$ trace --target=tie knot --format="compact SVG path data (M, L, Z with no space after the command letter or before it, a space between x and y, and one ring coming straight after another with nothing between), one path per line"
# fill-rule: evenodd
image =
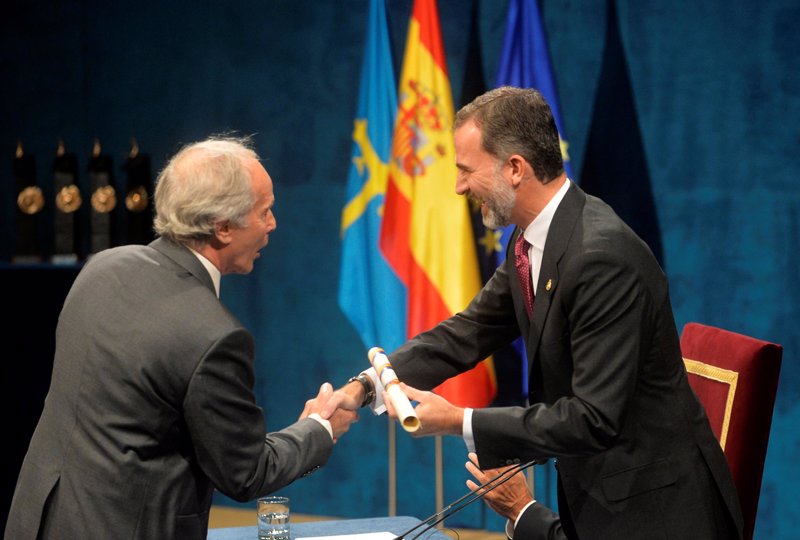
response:
M525 238L523 234L520 234L516 240L515 249L515 255L518 257L523 256L527 258L528 256L528 250L531 245Z

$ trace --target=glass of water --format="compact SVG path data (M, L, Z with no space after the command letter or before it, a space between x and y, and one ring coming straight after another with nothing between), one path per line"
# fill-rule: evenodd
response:
M258 540L290 540L289 524L290 520L290 513L289 498L280 496L270 496L266 497L258 498L257 503L258 531Z

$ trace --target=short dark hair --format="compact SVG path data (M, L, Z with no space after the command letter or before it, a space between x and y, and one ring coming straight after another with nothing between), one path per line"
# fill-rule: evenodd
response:
M550 107L540 92L534 89L520 88L505 86L487 92L476 98L457 112L454 122L454 129L461 127L471 119L481 131L483 149L491 155L502 161L514 154L520 155L528 161L537 176L543 183L547 183L564 172L564 167L558 131Z

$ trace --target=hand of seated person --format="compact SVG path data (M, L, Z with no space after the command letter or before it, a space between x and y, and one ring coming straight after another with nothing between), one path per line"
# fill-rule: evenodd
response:
M525 507L534 500L528 488L527 482L524 473L520 472L515 474L508 480L485 495L483 500L498 514L514 522ZM468 453L469 461L464 465L470 473L474 476L478 483L468 479L466 483L470 490L475 491L483 484L503 473L508 467L491 469L484 471L480 469L478 458L475 453Z

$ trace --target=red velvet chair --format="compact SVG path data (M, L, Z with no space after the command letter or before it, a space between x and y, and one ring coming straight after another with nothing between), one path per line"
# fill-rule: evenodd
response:
M782 346L725 330L696 323L686 323L681 336L681 348L690 384L705 408L713 431L720 443L728 461L741 503L744 520L744 539L749 540L753 536L764 465L766 455L783 351Z

